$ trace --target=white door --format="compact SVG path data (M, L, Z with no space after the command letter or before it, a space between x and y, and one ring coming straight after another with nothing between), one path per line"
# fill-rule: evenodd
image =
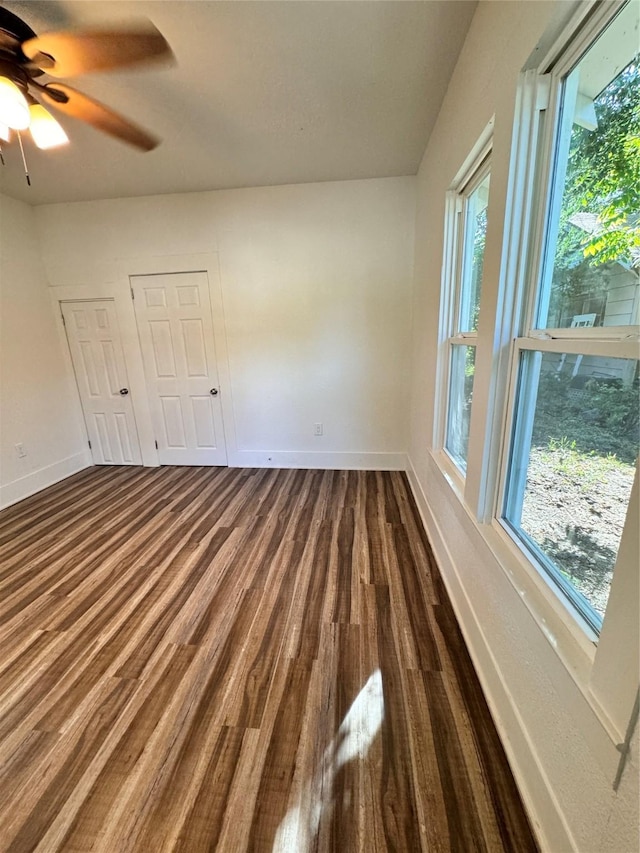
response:
M226 465L227 461L215 353L213 326L207 273L203 272L178 273L132 276L131 283L148 391L160 463L171 465Z
M61 308L94 463L99 464L142 465L139 442L132 406L123 352L113 299L91 301L61 302Z

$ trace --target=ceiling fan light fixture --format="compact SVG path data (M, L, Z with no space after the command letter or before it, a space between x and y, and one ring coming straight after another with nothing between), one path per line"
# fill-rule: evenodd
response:
M69 141L67 134L59 123L44 106L38 103L33 103L29 106L30 122L29 129L34 142L39 149L48 149L68 143Z
M27 128L30 122L29 107L26 99L16 84L11 81L8 77L0 76L0 123L14 130L23 130Z
M162 35L151 22L144 19L127 28L89 29L48 33L41 37L19 17L4 8L4 2L0 0L0 143L16 140L21 153L27 181L30 185L21 132L30 129L34 144L41 149L50 149L70 142L65 130L40 102L52 103L57 110L142 151L150 151L158 145L158 139L134 123L98 101L61 82L43 83L37 79L44 73L56 78L99 71L109 71L174 58L171 49ZM4 163L0 147L0 163Z

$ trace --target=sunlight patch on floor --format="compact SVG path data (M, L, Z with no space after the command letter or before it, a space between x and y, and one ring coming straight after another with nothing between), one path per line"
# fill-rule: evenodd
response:
M305 853L310 849L319 829L322 813L331 808L333 803L333 786L336 774L343 765L355 759L364 759L380 728L384 717L384 703L381 672L377 668L369 678L349 709L335 737L325 751L321 767L305 785L298 803L290 809L279 826L273 845L273 853Z

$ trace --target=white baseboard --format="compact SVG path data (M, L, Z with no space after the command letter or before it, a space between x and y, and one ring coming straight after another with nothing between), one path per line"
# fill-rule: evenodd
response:
M466 592L444 536L433 514L410 459L408 459L407 470L410 486L439 569L497 730L525 807L542 851L575 851L577 847L528 732L516 703L503 677L473 605Z
M370 452L272 451L243 451L229 452L228 459L228 466L233 467L321 469L326 470L406 470L406 454L402 452L394 452L382 453Z
M89 451L87 450L52 464L11 482L0 486L0 509L7 507L48 487L83 469L92 465L92 459Z

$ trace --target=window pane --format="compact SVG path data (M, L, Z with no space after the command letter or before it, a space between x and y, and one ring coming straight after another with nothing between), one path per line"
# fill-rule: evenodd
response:
M509 475L505 517L597 630L604 614L634 476L639 444L640 399L638 377L638 361L585 355L523 352L522 356L512 460Z
M459 331L477 331L482 282L487 222L487 210L490 178L488 174L466 200L464 246L461 282Z
M547 268L539 314L539 326L549 328L638 324L640 253L640 58L638 51L637 24L628 18L637 14L630 3L623 15L616 19L589 51L565 81L547 254Z
M449 398L445 447L455 462L462 471L466 472L471 407L475 366L475 346L459 345L452 345L451 350L451 361L449 391Z

